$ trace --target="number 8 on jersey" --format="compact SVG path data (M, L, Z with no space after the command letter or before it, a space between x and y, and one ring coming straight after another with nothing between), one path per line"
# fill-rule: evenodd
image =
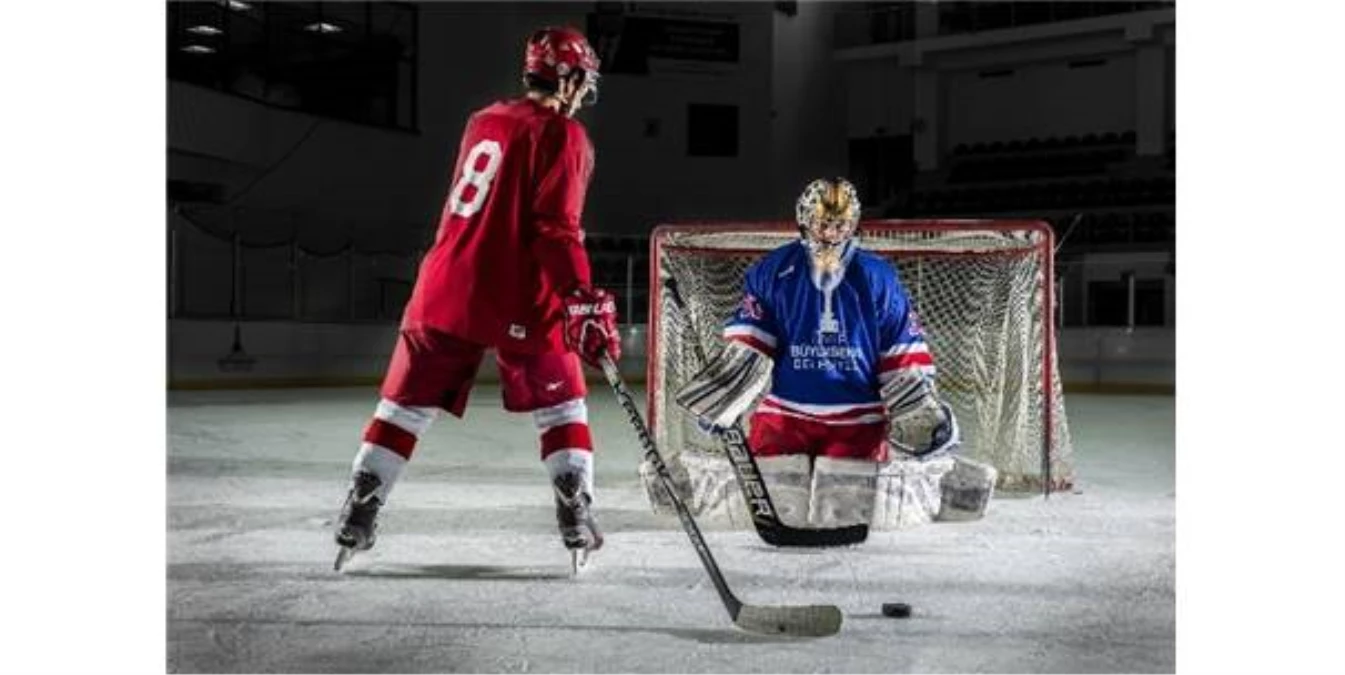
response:
M491 184L502 161L502 148L495 140L482 140L472 147L464 161L462 175L454 185L448 201L450 212L461 217L469 218L480 211L488 194ZM474 188L468 200L464 201L463 197L468 185ZM483 154L487 159L485 166L478 170L477 166Z

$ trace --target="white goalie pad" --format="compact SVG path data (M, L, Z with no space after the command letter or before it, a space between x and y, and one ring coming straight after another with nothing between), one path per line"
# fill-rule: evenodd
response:
M955 458L945 456L937 459L922 461L901 457L879 464L874 499L872 529L907 529L930 523L939 515L942 500L941 491L941 479L953 469Z
M678 495L691 513L705 523L726 524L736 529L752 527L751 512L745 503L730 462L723 455L685 448L668 468L678 489ZM756 458L759 470L782 522L793 527L806 527L809 513L811 476L809 457L801 455ZM655 514L675 516L676 512L653 468L648 462L642 462L638 471Z
M957 457L953 469L943 476L941 483L941 507L937 520L942 521L968 521L982 518L992 497L998 473L994 467L984 463Z
M758 468L781 522L789 527L802 528L810 527L809 519L812 476L811 458L806 455L782 455L756 458Z
M925 461L901 457L883 463L819 457L811 465L808 456L757 457L760 471L783 522L793 527L828 528L867 523L875 530L909 529L934 522L972 521L984 517L998 474L992 466L960 457L947 456ZM752 527L750 512L745 503L728 459L719 454L685 448L668 467L685 505L700 521L743 530ZM651 465L645 461L638 470L655 514L677 517L673 507Z
M875 501L874 497L879 463L867 460L818 457L813 465L812 500L809 522L813 528L832 528L871 523Z
M694 517L726 521L734 526L750 525L750 519L730 463L725 456L687 448L677 455L677 459L668 463L669 472L678 491L678 495ZM676 511L652 465L646 461L640 464L639 473L648 498L656 514L675 516Z
M727 428L740 418L769 384L773 363L769 357L738 341L729 341L719 355L681 388L675 395L675 402L696 418L716 427Z

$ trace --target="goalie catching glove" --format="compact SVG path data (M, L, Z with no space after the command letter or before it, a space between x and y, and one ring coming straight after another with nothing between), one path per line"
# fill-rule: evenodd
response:
M730 341L717 357L680 389L675 396L676 403L702 422L719 430L732 426L769 384L773 363L771 358L738 341Z
M565 342L568 348L575 352L587 363L595 368L602 369L602 358L605 353L615 362L620 358L620 343L614 295L604 290L589 288L580 286L563 298L565 314Z
M938 399L932 383L922 372L899 373L881 387L881 395L889 424L888 443L897 451L921 460L928 460L955 452L960 441L960 434L955 415L950 407Z

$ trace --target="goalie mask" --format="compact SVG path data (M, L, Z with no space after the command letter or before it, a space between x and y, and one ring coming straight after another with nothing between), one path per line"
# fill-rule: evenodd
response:
M814 263L820 270L833 271L838 268L847 245L856 233L861 212L859 199L855 187L848 181L842 178L814 180L805 188L796 205L796 218L802 240L811 252Z

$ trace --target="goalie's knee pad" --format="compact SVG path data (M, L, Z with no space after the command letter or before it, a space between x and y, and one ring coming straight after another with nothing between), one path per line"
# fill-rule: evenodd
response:
M811 459L808 455L794 454L790 455L766 456L756 458L757 465L781 522L787 526L799 528L808 527L812 475Z
M929 523L939 514L941 503L941 478L953 468L954 458L946 457L926 461L914 460L897 455L891 460L879 465L874 499L872 527L876 529L903 529Z
M939 521L962 521L979 519L983 516L992 496L997 477L997 470L992 466L957 456L953 468L941 479L941 506L938 516Z
M878 463L870 460L823 457L816 458L813 471L812 500L809 521L811 526L817 528L831 528L870 523L872 518Z

